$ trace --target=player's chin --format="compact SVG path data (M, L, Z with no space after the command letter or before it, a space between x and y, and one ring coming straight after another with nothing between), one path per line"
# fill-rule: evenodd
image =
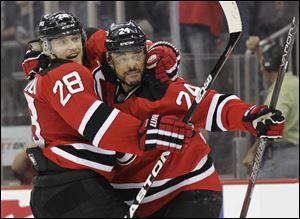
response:
M134 87L138 85L139 83L140 85L141 80L139 79L135 79L137 80L126 80L127 84L132 87Z
M79 54L78 56L68 59L68 60L73 61L79 63L81 63L82 58Z
M139 83L141 80L141 76L139 74L136 74L128 76L126 78L127 83L131 84L134 83Z

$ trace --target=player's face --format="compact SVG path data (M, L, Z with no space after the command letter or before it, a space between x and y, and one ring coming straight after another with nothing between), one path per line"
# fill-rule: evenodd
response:
M71 60L76 62L82 64L83 50L83 48L80 34L75 34L73 35L65 36L51 40L51 44L52 48L51 53L55 54L57 58Z
M145 64L145 56L144 49L140 49L140 50L133 51L123 52L112 53L111 56L112 60L112 64L119 79L124 85L129 87L130 88L134 87L135 86L141 82Z

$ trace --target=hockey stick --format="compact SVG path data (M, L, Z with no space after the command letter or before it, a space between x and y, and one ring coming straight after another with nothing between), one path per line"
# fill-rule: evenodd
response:
M288 59L290 55L295 38L297 28L296 19L294 16L291 26L289 30L284 49L282 57L281 63L276 81L275 87L273 91L272 98L269 106L271 109L275 109L279 95L280 90L284 77L288 64ZM264 152L268 138L261 138L259 144L255 157L254 163L252 167L252 172L251 172L246 193L241 211L240 216L240 218L246 218L252 196L257 177L259 171L260 165Z
M196 108L203 98L207 91L218 75L224 64L228 58L238 40L242 30L242 25L238 8L235 1L219 1L220 3L226 18L230 35L228 43L223 53L216 64L212 71L208 76L204 84L200 89L195 100L189 109L183 120L184 122L188 123L194 112ZM147 192L153 183L155 178L161 170L171 152L165 151L161 155L144 184L143 185L135 199L129 208L129 212L123 218L132 218L140 204L143 200Z
M223 53L220 57L210 74L208 76L204 83L204 84L200 89L195 100L192 104L185 116L183 120L184 122L188 123L192 116L195 111L196 108L200 102L203 98L207 91L211 86L214 81L217 77L220 71L225 63L229 57L232 51L240 36L242 29L242 25L238 8L235 1L219 1L221 5L226 18L230 35L229 37L229 41Z

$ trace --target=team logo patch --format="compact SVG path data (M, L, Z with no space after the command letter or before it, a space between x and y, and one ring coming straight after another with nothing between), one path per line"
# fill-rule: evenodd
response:
M158 55L154 54L150 56L147 61L147 64L151 64L155 61L157 60L157 56Z

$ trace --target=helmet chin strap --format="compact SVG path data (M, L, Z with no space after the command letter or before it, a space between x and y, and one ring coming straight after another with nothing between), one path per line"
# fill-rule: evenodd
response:
M57 59L59 58L53 53L49 50L50 52L49 53L55 57Z

